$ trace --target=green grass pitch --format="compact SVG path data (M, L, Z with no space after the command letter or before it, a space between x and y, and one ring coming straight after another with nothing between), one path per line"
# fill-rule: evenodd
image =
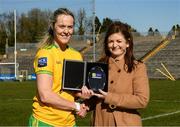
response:
M150 96L151 94L150 102L146 109L140 111L142 115L143 121L143 126L180 126L180 80L175 81L165 80L150 80ZM3 81L5 82L0 82L0 126L27 126L28 122L28 119L31 113L32 109L32 99L36 92L35 81L17 82L7 82ZM88 126L90 122L90 117L91 113L88 113L87 117L83 119L77 118L77 125L82 126Z

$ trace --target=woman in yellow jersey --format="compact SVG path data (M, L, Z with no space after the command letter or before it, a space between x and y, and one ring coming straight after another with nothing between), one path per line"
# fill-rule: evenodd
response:
M59 8L54 12L53 16L53 20L48 31L48 33L44 38L41 43L41 45L35 57L34 63L34 67L37 78L37 95L33 99L33 106L32 104L33 109L32 114L29 120L29 126L75 126L75 121L74 112L81 117L84 117L88 108L84 104L76 103L74 99L75 94L68 92L62 91L61 87L63 60L66 59L78 60L82 60L81 54L67 45L73 33L74 28L74 17L71 11L65 8ZM76 94L80 96L85 98L91 94L89 90L85 86L83 89L83 93Z

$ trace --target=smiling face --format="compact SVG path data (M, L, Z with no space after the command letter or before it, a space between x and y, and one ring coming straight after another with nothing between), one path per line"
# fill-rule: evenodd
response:
M126 53L126 48L130 46L129 45L121 32L119 32L117 33L112 34L108 37L107 44L108 42L107 46L110 52L112 57L115 58L120 59L124 58L124 56Z
M74 27L73 29L74 25L74 20L72 16L70 15L66 15L63 14L59 15L56 19L56 21L54 25L54 34L55 40L60 46L64 46L62 45L66 46L70 39L73 33Z

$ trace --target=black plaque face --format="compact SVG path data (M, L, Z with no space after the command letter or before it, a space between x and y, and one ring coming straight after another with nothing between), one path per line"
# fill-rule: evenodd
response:
M106 75L103 69L99 66L94 66L96 67L93 67L89 70L87 79L88 81L88 82L90 89L91 89L96 92L97 91L100 89L104 89L106 82Z
M64 91L65 90L80 90L82 88L84 81L84 62L80 61L70 61L66 60L68 61L64 61L63 79L62 83Z

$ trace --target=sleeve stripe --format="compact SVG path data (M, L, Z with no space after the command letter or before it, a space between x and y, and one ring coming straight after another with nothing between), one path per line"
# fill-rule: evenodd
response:
M41 71L37 71L36 74L45 74L52 75L52 72L45 70L39 70Z

